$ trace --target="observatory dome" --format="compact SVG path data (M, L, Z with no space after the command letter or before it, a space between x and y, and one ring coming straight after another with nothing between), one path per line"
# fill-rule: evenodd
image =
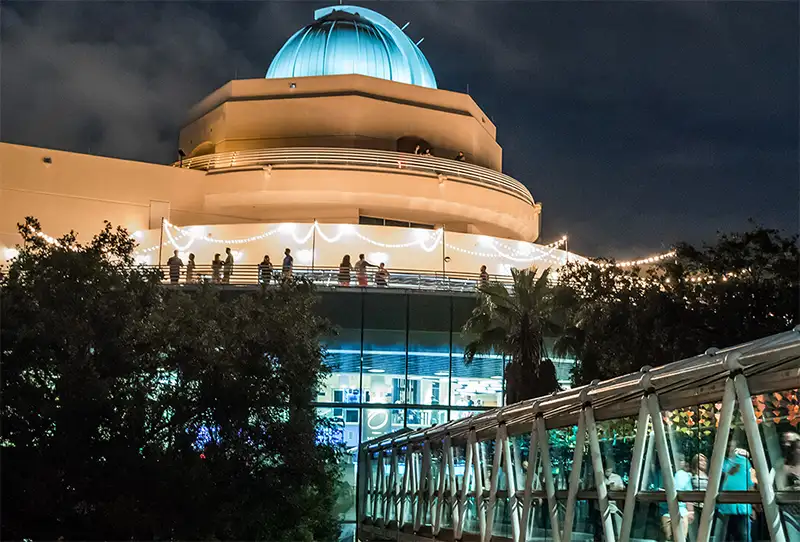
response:
M431 88L437 88L435 77L427 60L416 44L396 25L389 19L369 9L352 6L332 6L315 11L315 22L296 32L282 47L273 60L266 74L266 78L285 78L311 76L358 74Z

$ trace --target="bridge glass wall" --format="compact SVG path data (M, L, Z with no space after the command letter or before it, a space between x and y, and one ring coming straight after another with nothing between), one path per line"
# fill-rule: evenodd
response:
M774 542L800 542L800 332L794 331L748 345L678 363L583 390L569 390L539 402L522 403L438 427L427 432L398 434L361 447L360 539L374 540L400 532L423 539L543 541L589 541ZM394 456L414 465L408 476L392 470Z

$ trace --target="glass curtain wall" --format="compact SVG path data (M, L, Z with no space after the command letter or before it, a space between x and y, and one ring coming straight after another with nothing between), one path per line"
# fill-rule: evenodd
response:
M341 519L346 523L355 522L357 448L360 443L403 428L416 429L435 425L503 405L503 359L499 356L481 356L469 366L463 364L464 339L460 331L475 305L475 296L466 294L449 294L342 290L320 292L319 312L334 324L337 332L325 339L331 373L326 379L317 398L318 414L334 421L335 438L347 447L348 456L343 466L344 476L338 507Z

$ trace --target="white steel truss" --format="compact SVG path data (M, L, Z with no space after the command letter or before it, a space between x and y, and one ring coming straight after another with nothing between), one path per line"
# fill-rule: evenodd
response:
M759 505L771 542L799 542L800 531L787 531L787 513L796 513L800 499L777 478L774 443L764 443L762 436L776 432L764 426L753 405L753 396L800 388L800 326L791 331L724 350L709 349L705 354L653 369L644 366L641 372L505 407L423 430L399 432L363 444L360 449L358 476L359 540L407 540L424 539L525 542L586 540L576 534L577 509L590 503L598 513L594 529L605 542L632 542L638 507L643 502L663 502L663 527L673 542L721 542L714 530L716 509L721 504ZM705 404L715 404L718 411L705 488L686 489L679 444L672 422L673 413ZM607 480L608 465L603 455L601 424L624 419L635 419L635 430L624 492ZM742 430L752 484L743 491L724 490L726 476L739 472L729 466L732 459L728 436L736 424ZM571 459L568 480L561 472L557 481L551 460L553 431L575 431ZM653 491L654 477L660 478L659 489ZM689 513L695 521L687 531Z

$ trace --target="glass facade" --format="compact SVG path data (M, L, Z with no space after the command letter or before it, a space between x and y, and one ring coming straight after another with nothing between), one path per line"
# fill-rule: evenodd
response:
M319 393L317 403L320 415L333 419L340 429L337 434L349 452L342 498L349 499L349 505L340 502L341 518L346 522L355 521L356 456L359 443L405 428L419 429L469 416L504 404L504 360L498 355L479 356L467 367L463 361L464 347L468 341L460 331L475 306L475 294L342 289L320 292L320 312L336 326L337 332L325 340L331 372ZM556 363L562 380L568 383L571 364L563 360Z

